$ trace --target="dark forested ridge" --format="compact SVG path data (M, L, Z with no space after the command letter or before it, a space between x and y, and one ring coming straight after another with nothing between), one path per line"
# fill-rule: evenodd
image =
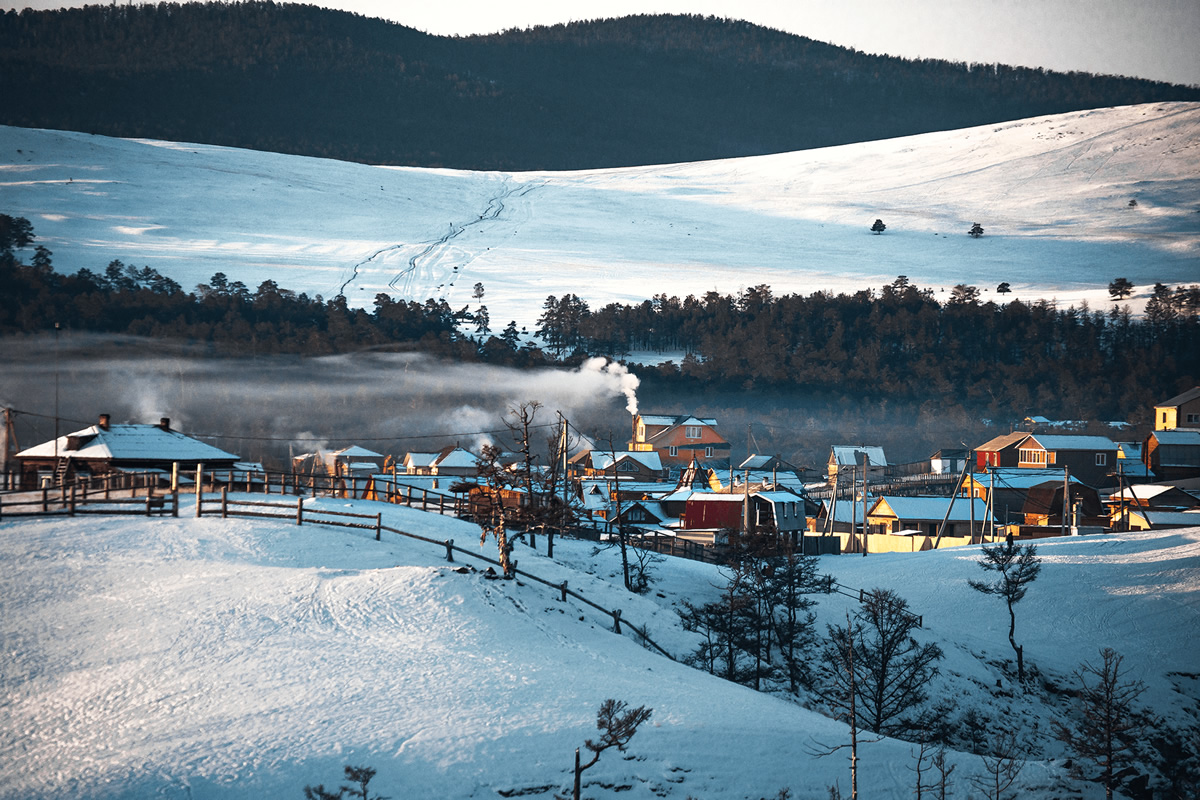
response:
M873 56L742 22L692 16L639 16L461 38L434 37L394 23L311 6L245 2L89 6L55 11L7 11L0 18L0 123L225 145L373 163L484 169L568 169L688 161L787 151L962 127L1081 109L1166 100L1200 100L1200 89L1133 79Z

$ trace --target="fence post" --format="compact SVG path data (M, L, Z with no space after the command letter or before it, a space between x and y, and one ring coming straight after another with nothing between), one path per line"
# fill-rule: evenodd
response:
M568 585L568 581L564 580L559 587L561 592L561 602L566 602L567 597Z
M48 513L48 487L43 485L42 490L42 513Z
M76 486L74 483L71 485L69 505L69 516L75 516L76 500Z
M198 462L196 470L195 494L196 500L196 518L202 517L202 508L203 490L202 486L203 474L203 464Z
M421 509L423 512L427 510L427 500L428 492L426 489L422 489L422 502Z
M177 484L172 493L172 514L173 518L178 518L179 514L179 493L178 486Z
M452 563L454 562L453 553L453 539L448 539L444 542L446 549L446 557L447 561Z
M302 508L303 496L297 498L296 507L296 526L302 525Z
M620 625L622 612L619 608L611 612L614 620L614 629L615 633L619 634L621 633L621 629Z
M377 513L376 516L375 526L376 540L381 542L381 513Z
M221 489L221 519L227 519L227 502L228 486L223 486Z
M146 496L145 507L145 514L148 518L151 516L151 509L152 493L148 491Z

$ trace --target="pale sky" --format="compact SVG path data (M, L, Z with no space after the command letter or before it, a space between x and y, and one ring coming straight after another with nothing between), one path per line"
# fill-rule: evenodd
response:
M1065 71L1074 70L1139 77L1200 86L1200 0L659 0L650 3L631 0L434 0L390 2L386 0L327 0L316 4L388 19L438 35L485 33L511 28L643 13L692 13L740 19L868 52L982 63L997 62ZM0 0L0 9L49 8L84 4L59 0Z

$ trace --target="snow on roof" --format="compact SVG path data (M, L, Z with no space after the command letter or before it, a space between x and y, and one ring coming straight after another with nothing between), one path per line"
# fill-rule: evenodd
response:
M1173 445L1200 445L1200 430L1189 430L1178 429L1167 431L1156 431L1152 434L1160 444Z
M1116 443L1107 437L1091 435L1045 434L1032 434L1030 438L1034 440L1047 450L1061 451L1074 450L1116 450Z
M474 454L460 447L454 447L447 451L443 451L435 461L435 465L439 467L447 467L451 468L458 467L472 468L478 466L478 459Z
M384 455L355 445L336 452L334 455L338 457L351 458L384 458Z
M761 498L773 504L778 503L787 503L804 502L804 498L791 492L785 491L774 490L756 492L752 495L757 498Z
M884 510L878 507L885 502L898 519L940 520L945 517L951 498L945 497L912 497L884 496L868 511L872 516ZM948 518L951 521L969 521L972 517L972 501L966 498L956 498ZM974 518L977 522L987 517L987 505L984 500L976 498L973 502L974 508Z
M1137 484L1128 486L1122 491L1112 493L1108 495L1109 500L1119 500L1123 498L1131 500L1135 498L1139 501L1146 501L1168 492L1174 491L1178 488L1170 484ZM1177 490L1189 496L1194 496L1182 489ZM1200 503L1200 498L1196 498L1196 502Z
M404 458L404 464L416 467L431 467L441 453L430 453L408 452Z
M602 470L612 466L613 462L630 461L638 462L648 469L658 471L662 471L662 464L660 454L656 451L617 451L615 455L610 451L592 451L591 458L593 468Z
M970 474L967 478L980 487L988 487L994 485L996 489L1026 489L1047 483L1063 483L1065 469L1043 468L997 468L987 472ZM1078 478L1072 475L1069 479L1072 484L1083 484Z
M116 461L172 461L197 462L234 461L237 456L172 430L166 430L155 424L112 424L105 429L96 425L59 437L57 441L57 456L78 459ZM53 458L56 454L55 439L17 453L17 458ZM69 440L79 440L76 449L68 450Z
M887 463L883 448L879 446L857 446L833 445L831 459L839 466L853 466L861 463L859 453L864 454L869 466L885 467Z

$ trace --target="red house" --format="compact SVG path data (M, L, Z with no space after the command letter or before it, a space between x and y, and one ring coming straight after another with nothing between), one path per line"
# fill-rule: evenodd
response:
M664 468L676 472L686 467L694 460L701 466L713 469L730 467L731 446L715 429L717 424L715 419L698 418L690 415L636 415L633 420L633 438L628 444L629 451L657 453Z

